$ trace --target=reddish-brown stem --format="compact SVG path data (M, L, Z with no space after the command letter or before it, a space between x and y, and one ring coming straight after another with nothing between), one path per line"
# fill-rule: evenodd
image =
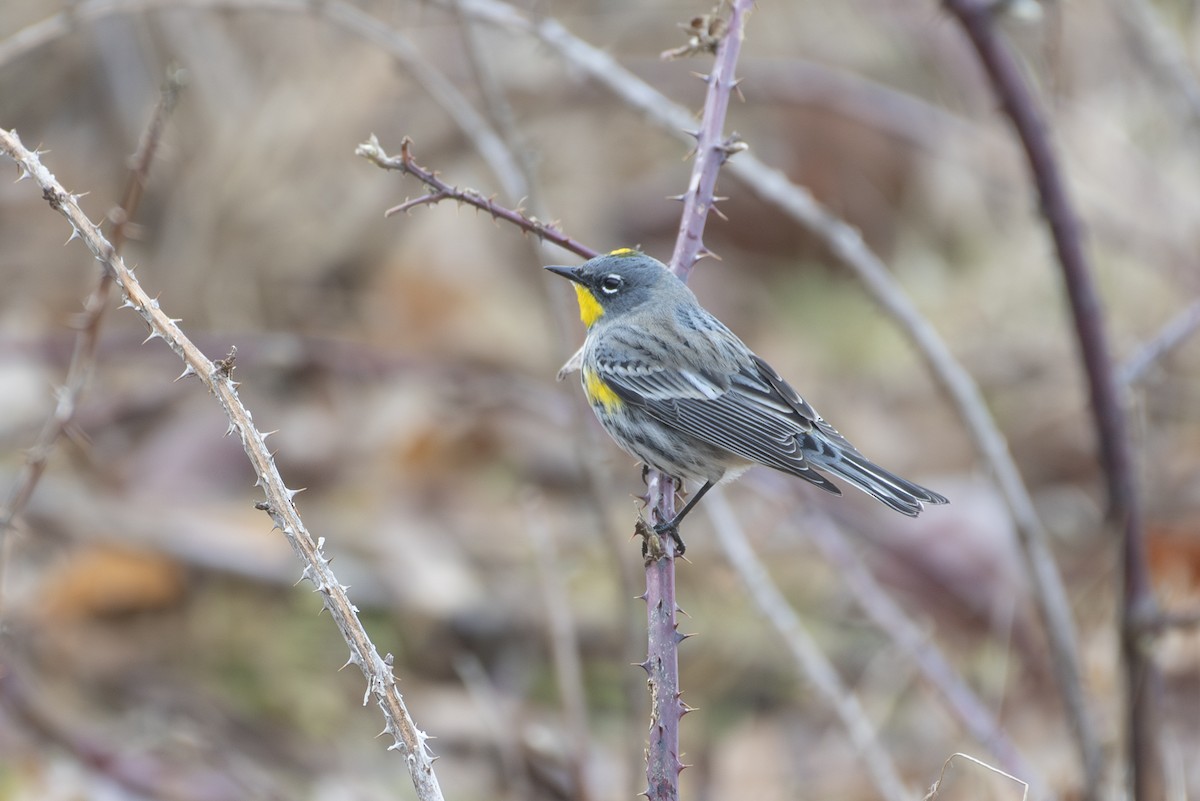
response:
M1110 353L1102 306L1083 243L1083 239L1044 120L1015 60L995 31L990 3L973 0L946 0L946 7L957 18L971 42L1024 149L1057 255L1074 321L1075 330L1088 381L1090 399L1106 483L1110 517L1121 532L1123 599L1121 630L1121 656L1125 674L1128 736L1127 760L1132 797L1140 801L1161 801L1164 793L1158 722L1155 706L1156 671L1144 637L1142 622L1157 616L1157 606L1150 583L1133 468L1133 456ZM1080 732L1086 778L1085 797L1097 798L1101 766L1094 732Z
M675 544L665 537L661 555L646 560L646 597L649 633L646 668L649 673L653 705L647 763L648 801L673 801L679 797L678 774L684 767L679 758L679 722L688 709L680 699L678 668L678 644L682 639L677 630L674 570ZM734 74L744 32L745 19L751 5L750 0L734 0L723 34L717 42L713 67L706 80L708 86L701 124L697 134L696 155L687 191L683 195L684 209L670 267L685 282L694 264L703 253L703 230L713 202L717 174L731 153L739 149L734 138L726 139L723 133L730 95L737 83ZM663 522L673 519L675 486L673 478L653 470L649 476L647 497L652 521Z
M712 70L705 78L707 89L704 110L700 127L696 134L697 142L695 160L687 192L683 195L684 209L670 267L683 281L687 280L696 261L708 252L703 243L703 232L709 211L713 208L715 185L720 168L731 155L744 147L735 134L727 139L723 132L731 93L736 87L735 69L744 33L744 20L751 4L747 2L733 2L726 32L719 42Z
M416 178L431 190L428 194L404 202L388 210L386 216L406 212L419 205L435 204L444 200L453 200L488 213L494 220L503 220L532 235L588 259L599 255L599 251L594 250L565 235L555 223L546 223L524 214L521 209L510 209L472 189L455 187L445 182L433 171L420 166L411 155L412 140L406 137L402 140L400 156L388 156L373 135L369 140L357 147L356 154L383 168L396 170Z

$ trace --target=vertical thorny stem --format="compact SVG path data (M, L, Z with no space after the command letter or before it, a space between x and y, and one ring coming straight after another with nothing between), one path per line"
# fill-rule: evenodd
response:
M646 585L648 656L642 666L646 671L651 703L647 760L647 796L650 801L672 801L678 798L678 776L684 767L679 756L679 725L681 717L687 710L680 697L678 662L678 644L682 639L677 630L674 560L676 545L669 536L653 541L646 560ZM674 480L655 470L648 477L647 499L659 498L652 515L658 520L669 520L674 514Z
M681 699L678 672L678 644L684 637L677 631L674 563L675 547L669 538L662 538L660 550L652 548L646 562L646 594L648 630L648 658L643 665L647 671L652 704L647 759L647 795L650 801L673 801L679 797L678 777L683 767L679 754L679 721L688 709ZM687 190L681 197L685 205L670 266L685 282L696 260L707 251L703 245L703 228L713 203L717 173L730 154L741 148L735 139L725 139L723 132L730 95L736 84L734 72L741 45L746 15L751 5L750 0L734 0L727 20L706 24L708 31L720 31L712 45L715 51L714 67L706 80L708 86L701 124L696 134L696 155ZM649 473L647 499L653 522L664 522L674 517L674 480L658 472Z

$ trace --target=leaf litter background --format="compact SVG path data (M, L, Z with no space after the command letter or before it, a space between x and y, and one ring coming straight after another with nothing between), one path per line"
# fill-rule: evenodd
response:
M643 622L638 545L629 540L641 487L636 466L600 433L573 382L555 383L553 374L583 338L568 289L538 267L576 260L449 204L385 220L382 210L423 190L352 155L372 131L390 152L411 135L419 161L489 195L499 184L446 113L385 52L314 15L177 9L87 19L47 44L0 63L0 123L50 151L43 160L96 220L113 208L168 64L184 67L189 83L168 126L125 258L212 358L237 345L241 393L270 440L312 532L322 535L380 650L392 653L413 716L432 735L447 798L570 798L582 772L594 798L624 798L641 789L646 719ZM113 310L105 321L95 375L75 422L4 551L5 704L0 706L0 798L141 798L87 758L91 747L172 798L388 798L413 794L401 765L374 737L380 726L334 628L299 579L300 565L260 511L252 474L217 407L193 381L172 382L181 366L133 315ZM1051 530L1080 627L1088 695L1109 754L1120 753L1113 537L1105 529L1090 421L1056 273L1023 165L956 27L933 4L884 2L765 4L751 17L741 67L746 102L732 105L730 128L865 234L982 386ZM839 500L756 471L727 492L759 552L867 710L912 787L926 787L955 750L986 756L955 724L808 542L795 510L816 507L838 516L863 558L1001 718L1008 733L1061 793L1077 787L1076 765L1006 514L959 423L904 340L815 242L727 175L718 183L728 221L711 219L706 240L722 259L702 262L692 281L699 297L874 459L947 493L954 503L909 522L854 492ZM1199 293L1197 127L1106 5L1054 6L1039 21L1003 23L1045 99L1104 288L1117 354L1124 359ZM870 799L875 793L834 717L811 694L776 636L750 603L699 514L690 519L679 593L691 638L681 647L683 698L700 710L684 719L685 796ZM480 60L504 89L537 181L529 205L599 249L631 245L668 257L689 168L683 147L525 37L479 26ZM76 316L98 269L28 183L1 183L0 203L0 478L10 487L64 375ZM1200 603L1199 348L1187 343L1131 391L1157 589L1170 609ZM660 63L656 54L681 42L676 24L708 8L611 2L540 7L672 97L698 109L706 60ZM1172 781L1185 798L1200 796L1200 635L1183 631L1158 641ZM414 40L424 59L482 102L454 15L425 4L374 3L364 7ZM583 661L586 722L565 714L548 642L551 606L570 611ZM1019 798L1018 788L995 778L961 777L943 798ZM0 40L47 16L46 3L10 0L0 12ZM1186 5L1158 8L1186 48L1199 33Z

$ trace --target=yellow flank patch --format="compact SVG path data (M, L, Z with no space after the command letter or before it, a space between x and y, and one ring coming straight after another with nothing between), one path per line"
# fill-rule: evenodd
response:
M607 411L612 411L620 408L623 404L621 398L592 370L585 368L583 372L583 383L586 397L591 404L600 405Z
M640 254L637 250L629 248L620 248L610 252L608 255L613 256L633 256Z
M589 289L579 284L574 284L574 288L576 292L579 306L581 319L586 327L590 328L604 313L604 309Z

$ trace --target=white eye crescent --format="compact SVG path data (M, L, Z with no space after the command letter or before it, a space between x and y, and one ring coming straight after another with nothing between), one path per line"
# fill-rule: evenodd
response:
M614 294L619 290L623 283L623 279L618 274L609 274L600 283L601 290L607 294Z

